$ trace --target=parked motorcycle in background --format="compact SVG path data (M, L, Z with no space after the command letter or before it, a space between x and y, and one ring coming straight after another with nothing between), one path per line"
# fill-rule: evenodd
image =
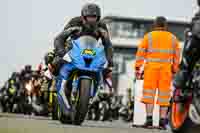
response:
M119 114L123 121L124 120L126 122L131 122L133 119L134 103L134 100L132 96L132 92L131 88L128 88L127 91L128 96L128 100L126 104L127 105L122 105L120 109L119 110Z

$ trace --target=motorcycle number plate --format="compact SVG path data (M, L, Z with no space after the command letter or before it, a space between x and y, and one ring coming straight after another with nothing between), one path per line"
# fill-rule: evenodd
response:
M94 50L90 49L84 49L82 53L83 54L93 56L97 55L96 54L96 52Z

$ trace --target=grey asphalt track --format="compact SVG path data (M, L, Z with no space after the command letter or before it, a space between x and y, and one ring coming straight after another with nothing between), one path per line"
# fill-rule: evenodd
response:
M27 116L11 114L0 114L0 133L171 133L167 131L162 131L155 129L151 130L138 128L132 128L129 123L125 123L121 121L105 122L103 122L85 121L82 126L64 125L62 124L58 121L53 121L48 118L43 117Z

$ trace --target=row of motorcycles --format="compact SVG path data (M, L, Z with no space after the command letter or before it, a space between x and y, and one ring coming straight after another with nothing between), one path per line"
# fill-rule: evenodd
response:
M104 90L103 90L99 92L97 97L95 97L89 106L87 117L88 120L92 120L97 121L97 120L104 121L109 121L121 119L122 120L125 122L131 122L133 119L133 104L134 106L132 99L129 99L125 105L123 104L122 103L122 98L124 97L116 96L109 96L109 94L104 92Z
M57 97L56 86L55 88L56 80L49 80L44 77L42 78L34 79L34 78L24 83L24 89L19 89L17 85L14 84L14 81L10 81L10 85L7 89L3 88L0 90L0 106L1 112L3 112L25 114L31 115L31 114L43 116L51 116L52 120L59 120L59 118L62 123L66 123L58 117L60 114L59 109L60 109ZM108 89L101 87L98 91L93 99L90 99L88 107L88 112L86 118L88 120L101 121L105 121L110 120L108 121L116 120L120 118L127 122L132 121L133 111L132 113L133 108L131 98L130 99L126 106L122 104L122 96L114 96L113 94L109 94Z
M56 92L54 87L53 87L54 82L52 82L48 81L45 77L40 76L38 72L37 75L33 75L37 72L33 72L34 74L31 73L28 77L23 80L19 81L18 77L15 78L17 79L11 79L7 81L5 85L1 88L0 93L0 106L1 112L15 113L33 115L31 114L38 115L49 116L50 113L53 113L53 109L55 104L53 102L55 101L56 97ZM49 83L53 84L52 85L49 89L49 90L42 88L48 88Z

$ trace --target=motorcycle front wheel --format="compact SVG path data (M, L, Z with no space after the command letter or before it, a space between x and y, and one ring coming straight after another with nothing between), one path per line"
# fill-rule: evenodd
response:
M77 125L81 125L83 122L88 111L89 100L90 96L90 90L92 82L90 79L81 79L80 82L79 86L80 88L79 99L76 109L74 124Z

